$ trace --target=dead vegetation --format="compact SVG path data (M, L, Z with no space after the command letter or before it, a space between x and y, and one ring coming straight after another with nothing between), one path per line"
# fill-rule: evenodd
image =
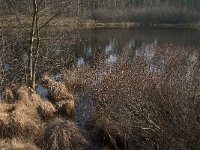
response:
M25 141L18 139L7 139L5 140L0 140L0 149L5 150L39 150L33 143L29 141Z
M44 143L51 146L53 150L57 148L69 149L82 149L82 145L86 146L86 141L79 130L73 122L65 120L59 119L51 122L50 120L57 116L61 116L68 119L72 120L74 113L74 100L72 95L68 91L62 83L57 83L56 81L50 80L47 85L50 89L51 96L55 99L57 95L59 97L54 101L45 101L38 95L25 86L17 87L7 87L4 92L7 99L2 101L0 104L0 112L1 110L0 119L0 137L2 140L2 148L13 149L38 149L30 144L25 145L21 141L25 140L34 142L38 140L39 137L48 136L44 134L49 134L49 139L53 136L60 142L56 143ZM19 145L13 144L13 139L18 138L22 140L17 141ZM44 144L42 148L48 149ZM54 133L58 135L50 135ZM57 145L52 145L50 144L59 144ZM44 131L43 135L40 134ZM50 140L45 142L51 142ZM12 97L9 95L14 95ZM63 138L63 133L65 135ZM43 141L45 139L40 139ZM9 147L8 142L10 145Z
M199 61L194 56L196 49L189 47L185 47L185 51L180 47L171 44L166 46L160 45L154 48L153 54L156 60L149 60L144 51L149 48L141 49L141 54L132 60L128 57L120 58L116 64L117 70L115 69L115 65L112 66L112 72L107 72L104 66L103 68L106 74L100 82L92 88L95 111L88 121L86 125L87 130L91 133L91 138L94 143L98 143L103 147L107 147L113 149L180 149L199 149L200 125L199 119L200 107L199 87L200 83L198 76L199 76ZM155 68L152 71L151 63L154 63ZM160 66L160 62L165 62L161 68Z
M147 54L148 47L145 47L140 50L140 54L135 55L133 59L128 57L127 53L121 56L116 63L109 66L102 64L96 70L88 67L75 68L63 75L63 83L55 81L47 77L42 82L49 90L49 101L44 101L35 93L31 91L26 87L22 86L18 89L9 91L7 95L17 95L15 96L7 96L8 99L0 103L0 138L7 140L9 144L13 138L18 138L29 141L35 142L42 149L50 149L54 150L61 149L92 149L96 147L102 149L128 150L135 149L151 149L153 150L166 149L172 150L177 149L185 150L190 149L200 149L200 106L200 97L199 62L196 48L188 47L182 48L169 43L168 45L158 45L150 49L152 54ZM85 138L80 130L72 120L74 115L75 99L72 95L71 91L84 97L85 91L91 95L93 103L91 115L84 126L88 133ZM98 74L99 72L104 74ZM88 138L90 142L87 142Z
M59 119L60 118L56 118L48 124L47 128L45 130L42 134L39 140L38 144L42 149L47 150L81 150L87 147L87 143L85 139L80 131L72 121Z
M66 70L62 72L63 76L63 81L64 83L71 92L76 95L78 94L79 95L85 92L90 88L91 88L95 80L95 76L94 75L96 74L95 70L86 65L85 66L77 67L78 68L73 68L70 70Z
M57 116L58 115L60 115L67 118L73 118L74 114L74 104L75 98L73 96L66 87L63 83L59 82L53 80L47 76L44 76L42 80L42 85L46 87L49 90L48 93L47 97L49 101L53 103L56 109Z
M50 102L46 101L45 100L43 104L38 106L37 109L37 110L39 114L42 119L47 121L48 120L54 117L56 110L54 106Z

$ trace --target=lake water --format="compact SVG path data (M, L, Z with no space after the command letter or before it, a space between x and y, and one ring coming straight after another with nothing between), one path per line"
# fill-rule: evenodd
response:
M76 51L77 57L77 65L89 62L89 63L93 62L98 54L102 54L106 56L104 62L111 63L116 60L116 54L120 54L126 49L128 49L134 53L135 53L137 49L141 48L143 46L150 46L154 45L158 43L171 43L176 44L180 46L191 46L200 47L200 30L187 28L167 28L145 29L137 29L131 28L133 29L127 28L123 29L119 28L98 28L96 29L85 29L79 31L80 35L80 41L78 44L77 53Z

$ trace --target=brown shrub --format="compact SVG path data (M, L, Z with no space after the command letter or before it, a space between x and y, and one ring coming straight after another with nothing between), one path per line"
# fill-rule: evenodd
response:
M87 90L92 86L94 79L95 70L94 70L88 66L84 66L77 68L73 68L70 70L66 70L62 72L63 76L63 81L67 88L75 94L80 94Z
M86 124L88 131L92 133L91 137L94 142L98 142L102 147L107 146L113 149L199 149L200 145L199 136L200 138L200 128L199 115L200 111L199 106L200 102L199 91L199 87L200 83L199 78L199 61L194 63L194 57L192 61L188 59L194 49L191 48L185 52L179 47L171 44L164 48L159 46L154 48L154 54L157 60L146 60L149 59L145 55L147 48L141 49L141 55L133 59L135 60L129 60L128 56L124 58L120 57L118 60L117 64L111 65L111 72L108 72L104 69L106 75L94 86L92 91L93 95L94 107L95 112ZM154 70L150 67L152 62L156 66ZM159 63L165 62L163 66ZM117 65L117 71L115 68Z
M56 118L55 120L51 121L38 141L38 146L45 150L53 149L54 150L80 150L85 148L87 143L80 131L73 122L60 119Z

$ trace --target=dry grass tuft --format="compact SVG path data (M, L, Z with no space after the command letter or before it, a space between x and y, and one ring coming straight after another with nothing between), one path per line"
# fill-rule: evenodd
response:
M64 116L68 118L73 118L74 106L74 100L75 100L72 94L70 94L68 90L64 84L60 82L55 81L46 76L44 76L42 80L42 84L46 87L47 87L49 91L48 92L48 99L55 105L57 113L60 115Z
M18 99L18 95L17 90L19 89L19 85L11 84L12 85L8 85L7 88L6 86L3 92L3 101L7 103L16 103L14 102Z
M73 122L60 119L56 118L55 120L51 121L45 130L38 142L39 147L40 147L45 150L50 150L48 149L57 150L79 150L84 149L87 145L87 143L85 139L79 130Z
M98 116L98 117L94 115L94 117L87 122L86 127L89 132L91 136L92 142L97 144L103 147L106 146L107 148L114 149L129 149L129 144L133 144L130 142L133 142L133 136L131 132L131 130L127 130L124 125L117 122L115 122L109 118L106 118L106 116Z
M49 102L47 101L45 101L41 103L37 108L37 110L40 116L43 120L47 121L52 118L54 117L56 110L54 106Z
M40 131L42 126L41 125L40 119L37 113L34 112L26 106L20 104L20 105L17 104L15 105L1 104L1 107L4 106L4 109L0 115L0 125L1 138L5 138L22 137L26 137L30 138L34 137L38 135Z
M11 113L13 114L10 114L10 123L9 127L11 128L12 136L10 137L26 137L30 138L32 137L34 138L40 134L42 127L42 123L40 119L39 115L38 115L36 110L32 110L28 107L24 105L17 105L16 108L16 110Z
M61 101L57 103L56 102L56 106L57 114L63 117L70 118L74 118L74 101Z
M31 92L30 91L26 86L23 86L18 89L14 89L17 96L13 104L7 104L10 102L5 101L2 103L0 103L0 108L2 113L0 115L0 122L1 128L0 126L1 137L4 138L22 137L25 138L32 139L37 137L43 128L45 124L41 119L43 119L39 114L37 110L38 107L44 108L45 105L45 107L50 109L50 106L46 107L46 103L35 93ZM47 111L46 112L45 111L47 117L49 115L53 112L48 112L49 114L47 116ZM53 111L56 109L52 110Z
M49 90L48 95L48 99L53 103L54 103L65 100L73 100L73 95L71 95L66 87L63 83L55 81L56 80L53 80L47 76L44 76L42 80L42 85L46 87Z
M0 149L5 150L39 150L32 142L19 140L20 139L14 139L8 140L9 139L5 140L0 140Z
M3 93L3 100L8 103L13 103L14 99L13 90L12 92L11 88L6 87Z

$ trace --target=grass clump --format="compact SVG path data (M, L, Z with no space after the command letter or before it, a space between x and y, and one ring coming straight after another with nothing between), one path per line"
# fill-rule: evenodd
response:
M13 138L15 139L0 140L0 149L11 150L39 150L33 143L29 141L25 141L18 139L17 139Z
M47 121L48 120L54 117L55 115L56 110L54 106L50 102L46 101L45 100L42 104L37 107L37 110L39 114L42 119Z
M49 89L47 98L48 96L49 101L51 101L54 105L55 106L57 115L60 115L67 118L73 118L74 116L74 108L75 98L73 96L66 87L63 83L55 81L50 78L46 76L44 76L42 80L42 84Z
M78 128L77 127L72 121L59 119L60 118L57 118L55 119L49 123L47 127L41 136L39 140L38 144L42 149L47 150L80 150L86 148L87 144L86 140L85 139Z

